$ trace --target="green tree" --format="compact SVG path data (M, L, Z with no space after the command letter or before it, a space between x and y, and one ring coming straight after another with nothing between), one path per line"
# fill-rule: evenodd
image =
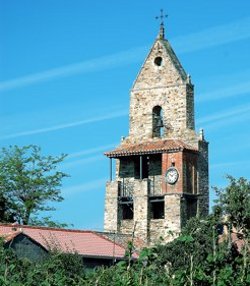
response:
M58 164L62 162L65 157L65 154L55 157L42 155L40 147L34 145L24 146L25 147L11 146L8 148L2 148L0 155L0 221L5 222L17 222L21 224L36 224L36 222L43 223L41 219L38 221L36 216L41 212L55 210L54 207L48 205L48 203L55 202L61 202L63 198L60 193L60 188L62 184L62 179L68 175L57 170ZM48 217L44 219L46 224L50 223Z
M240 278L240 284L247 280L250 285L250 220L250 182L245 178L241 177L238 179L228 175L227 178L229 181L229 185L225 188L219 188L215 187L214 189L216 192L218 199L216 200L216 204L214 208L214 211L217 216L221 216L221 220L224 220L228 228L228 235L229 243L234 244L231 240L232 233L236 234L237 239L238 243L242 245L241 253L240 262L238 262L238 270Z
M82 257L75 253L62 253L55 251L50 252L48 257L36 263L32 262L25 258L18 258L13 250L14 249L4 247L4 242L0 239L0 286L37 286L35 285L43 286L61 286L70 285L74 286L81 285L90 285L85 280L85 270L82 264Z
M241 177L238 179L228 175L227 178L229 181L229 185L225 188L221 188L213 187L216 193L218 198L214 207L215 213L219 213L222 216L227 219L229 223L231 223L238 233L242 233L247 236L249 236L250 226L250 182L245 178Z

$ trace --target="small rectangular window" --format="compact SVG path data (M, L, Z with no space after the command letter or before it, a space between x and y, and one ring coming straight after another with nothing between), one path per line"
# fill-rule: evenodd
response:
M150 198L149 198L150 216L151 219L164 219L165 217L165 213L164 208L165 204L164 201L164 197L152 197Z
M133 204L131 203L127 203L129 204L122 204L121 206L122 220L132 220L133 218Z
M123 220L132 220L134 217L134 210L133 201L125 198L123 198L119 203L119 207L120 219Z

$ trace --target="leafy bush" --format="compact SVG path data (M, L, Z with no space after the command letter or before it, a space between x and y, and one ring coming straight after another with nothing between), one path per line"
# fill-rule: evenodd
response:
M0 245L0 286L75 286L79 285L112 286L136 286L140 285L155 286L186 286L250 286L250 259L249 236L249 223L248 200L241 204L239 199L233 200L230 196L241 198L245 196L249 198L250 191L249 182L243 178L238 180L229 178L231 184L225 189L218 191L218 200L213 214L205 219L194 218L189 221L178 238L167 244L161 243L150 248L143 249L140 253L139 260L131 262L131 252L134 246L129 242L127 256L124 260L110 267L101 267L91 271L86 271L83 266L81 257L76 254L63 254L57 251L52 252L46 260L36 264L24 259L18 259L10 249L4 249L2 241ZM225 213L227 217L226 224L240 231L241 251L239 252L231 238L232 228L228 228L229 234L219 243L219 237L221 233L221 224L225 219Z

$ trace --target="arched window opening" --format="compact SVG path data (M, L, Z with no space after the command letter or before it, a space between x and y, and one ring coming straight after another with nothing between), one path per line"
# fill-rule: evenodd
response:
M164 128L163 121L163 112L161 107L159 106L155 106L153 109L153 127L152 134L153 132L153 137L157 137L161 138L163 135Z
M156 57L154 60L154 64L157 66L161 66L162 64L162 57Z

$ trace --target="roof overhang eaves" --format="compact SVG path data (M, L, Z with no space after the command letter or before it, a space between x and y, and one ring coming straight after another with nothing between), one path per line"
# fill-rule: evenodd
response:
M18 236L22 235L26 237L35 244L37 245L44 250L44 251L49 252L49 249L41 243L29 235L24 232L20 231L17 233L11 238L5 241L5 244L8 245L12 243Z
M149 150L141 151L143 150L133 151L116 151L104 153L104 155L105 155L110 158L116 158L128 156L146 155L155 154L170 153L181 152L185 149L181 147L177 147L179 148L161 149Z
M188 152L198 154L199 153L198 149L184 148L183 149L184 152Z
M107 255L93 255L81 254L82 253L78 254L84 258L95 259L104 259L108 260L117 259L121 260L124 259L124 254L123 256L121 255L109 255L111 256ZM135 257L132 258L135 259Z

